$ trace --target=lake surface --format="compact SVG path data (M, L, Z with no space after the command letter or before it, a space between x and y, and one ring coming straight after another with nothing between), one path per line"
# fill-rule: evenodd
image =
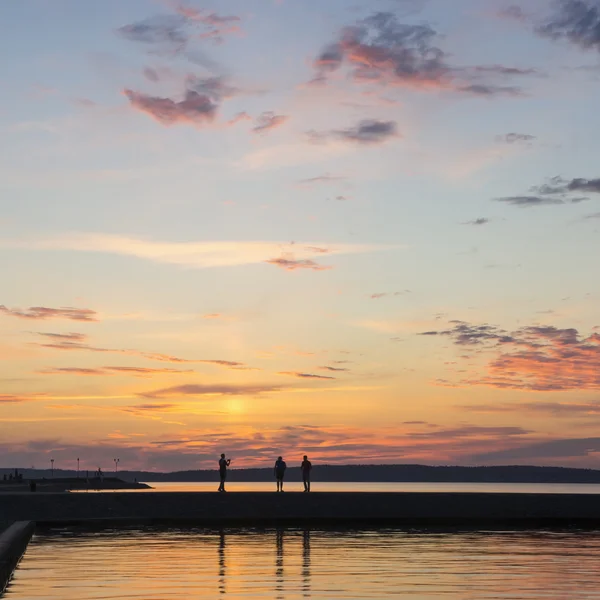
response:
M510 599L541 599L572 600L600 598L600 531L445 532L389 530L371 531L274 531L236 530L224 532L198 531L130 531L78 534L67 531L34 537L6 595L8 600L90 600L125 599L164 600L207 598L316 599L378 599L395 598L463 600Z
M400 482L384 483L372 482L347 482L325 483L312 482L312 491L341 492L438 492L538 493L593 494L600 494L600 484L542 484L508 483L474 483ZM199 491L206 492L217 491L218 481L213 483L209 482L148 482L154 490L133 490L137 493L156 491L160 492L171 491ZM275 481L271 482L227 482L227 492L246 491L269 492L275 491ZM301 492L303 488L302 481L285 481L285 490L289 492Z

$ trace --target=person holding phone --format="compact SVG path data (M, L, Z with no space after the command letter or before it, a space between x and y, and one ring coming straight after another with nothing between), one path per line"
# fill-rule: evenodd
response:
M225 483L227 475L227 469L230 465L231 459L226 459L225 455L226 454L222 453L219 462L219 466L220 484L218 490L220 492L225 492Z

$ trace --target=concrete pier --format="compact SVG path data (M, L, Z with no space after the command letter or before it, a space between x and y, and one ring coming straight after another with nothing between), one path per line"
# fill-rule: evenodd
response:
M33 534L34 526L33 522L24 521L12 523L13 524L0 534L0 595L4 592L12 576L13 572L24 553Z
M310 494L289 492L279 493L239 492L216 493L196 492L153 492L137 493L107 492L103 493L9 494L0 496L0 515L3 520L33 520L40 526L97 526L101 527L151 525L196 526L218 527L225 526L309 526L319 527L354 526L360 527L405 526L455 526L478 527L499 526L522 527L555 526L585 526L600 527L600 496L576 494L435 493L345 493L315 492Z

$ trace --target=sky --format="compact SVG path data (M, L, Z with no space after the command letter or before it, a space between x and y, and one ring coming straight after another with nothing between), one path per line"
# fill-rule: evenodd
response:
M404 463L476 465L519 464L600 467L600 195L598 94L600 90L600 2L591 0L373 0L102 0L29 0L0 2L1 99L0 104L0 383L0 466L73 468L110 469L118 456L121 469L174 470L214 467L221 451L232 457L232 466L270 466L279 454L294 466L307 453L315 464Z

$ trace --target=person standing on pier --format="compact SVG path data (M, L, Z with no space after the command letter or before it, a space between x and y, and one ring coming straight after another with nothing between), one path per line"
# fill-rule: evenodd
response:
M285 472L287 465L280 455L275 463L274 470L274 474L276 479L277 487L277 492L283 492L283 481Z
M310 492L310 475L312 467L311 463L306 455L304 455L303 460L301 464L302 478L304 486L304 492Z
M218 490L220 492L225 492L225 482L227 475L227 469L230 465L231 459L226 459L224 453L222 453L219 462L219 466L220 484Z

